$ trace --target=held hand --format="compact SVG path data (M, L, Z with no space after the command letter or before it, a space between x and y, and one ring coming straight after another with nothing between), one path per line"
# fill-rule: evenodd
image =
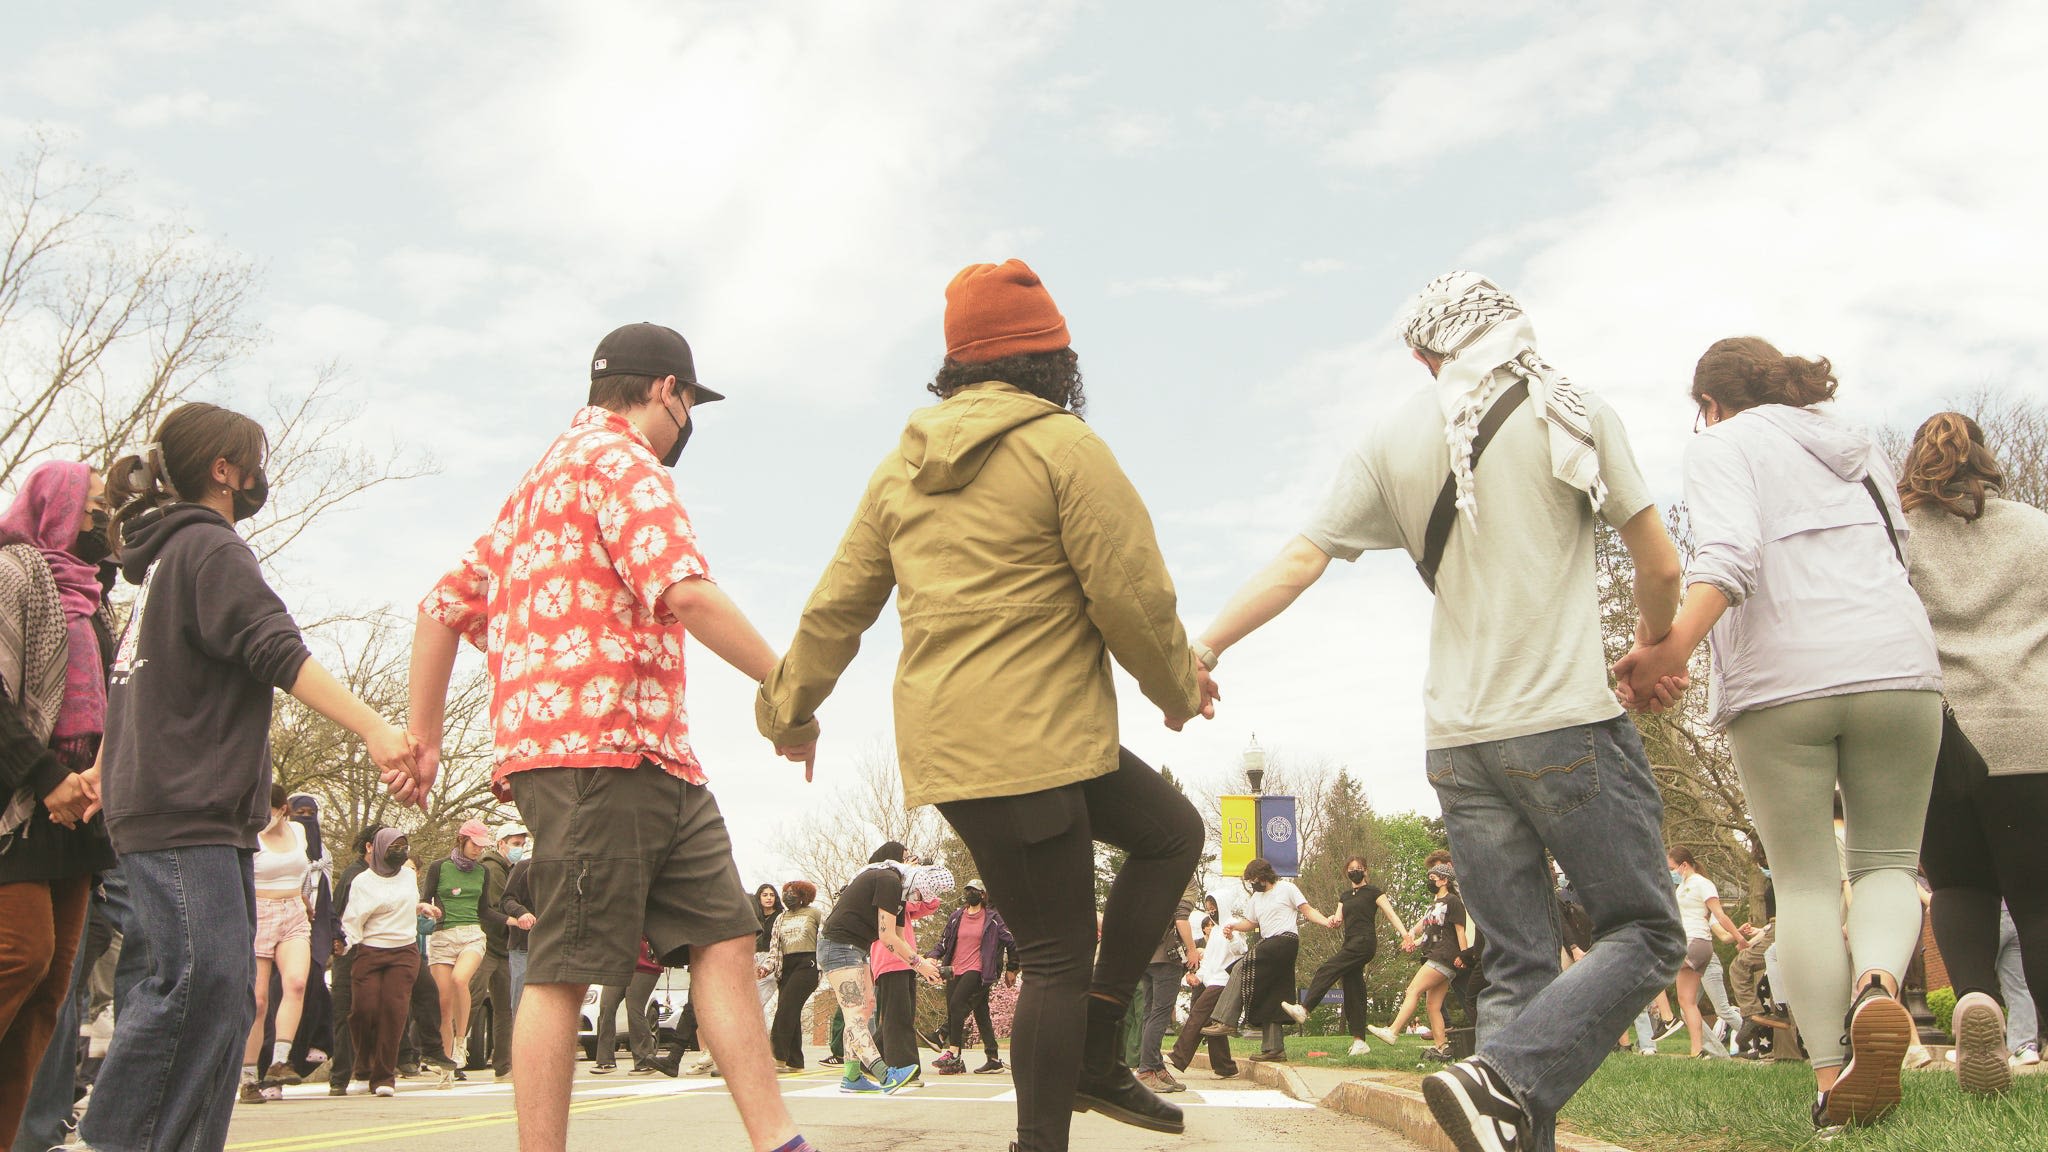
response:
M804 779L807 784L813 782L817 742L813 740L807 743L798 745L774 745L776 754L792 762L803 764L805 771Z
M81 775L75 772L66 776L62 782L42 799L52 821L68 828L75 828L78 822L86 818L89 806L93 806L93 798L89 786Z
M1613 665L1612 671L1617 681L1616 696L1626 706L1638 711L1660 712L1690 683L1686 675L1690 652L1680 652L1668 639L1655 645L1636 647Z
M347 951L347 944L345 940L338 938L332 942L332 955L335 957L340 957L345 955Z
M1012 987L1016 984L1017 974L1015 971L1006 971L1002 977L1002 982L1005 987Z
M1205 719L1214 719L1217 704L1221 698L1220 689L1211 672L1197 664L1197 679L1202 703L1201 714Z
M416 790L411 800L403 801L417 804L424 810L427 796L431 793L437 779L442 750L441 733L424 734L415 731L409 734L415 743L416 753L413 773ZM500 798L509 802L509 796Z
M512 922L515 926L524 931L532 931L537 921L536 916L530 912L514 919Z

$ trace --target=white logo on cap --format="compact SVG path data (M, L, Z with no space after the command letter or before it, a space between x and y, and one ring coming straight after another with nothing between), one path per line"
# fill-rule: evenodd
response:
M605 369L607 365L607 359L601 358L594 361L593 370L601 371Z

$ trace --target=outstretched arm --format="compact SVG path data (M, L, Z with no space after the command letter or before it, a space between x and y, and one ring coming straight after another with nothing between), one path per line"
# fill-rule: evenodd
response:
M1218 655L1282 613L1327 570L1331 557L1304 536L1296 536L1284 546L1278 555L1237 590L1200 638L1201 643Z

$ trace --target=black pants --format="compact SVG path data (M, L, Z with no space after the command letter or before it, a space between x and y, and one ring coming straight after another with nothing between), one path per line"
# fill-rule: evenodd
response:
M873 1034L885 1062L891 1068L919 1065L915 1023L916 973L903 969L874 977L875 1015L873 1025Z
M954 1049L965 1051L967 1021L971 1015L979 1034L980 1041L987 1057L992 1060L997 1058L998 1050L989 1007L989 990L979 969L956 973L947 983L948 1020L945 1038Z
M819 984L820 976L813 953L788 953L784 955L782 972L778 980L777 1007L770 1031L771 1050L774 1058L796 1068L804 1067L801 1028L802 1009Z
M331 981L330 994L333 1018L334 1050L331 1056L330 1083L349 1084L354 1066L353 1038L349 1028L353 1004L352 970L354 961L354 950L331 959L329 970Z
M1348 1032L1356 1039L1363 1040L1367 1036L1365 967L1375 957L1377 940L1369 931L1346 938L1338 952L1320 965L1313 975L1300 1006L1311 1012L1320 1004L1332 986L1341 982L1344 997L1343 1012Z
M2041 830L2048 825L2048 773L1991 777L1972 790L1960 791L1938 777L1928 808L1922 847L1922 862L1932 888L1931 916L1936 939L1958 996L1977 990L2003 1001L1996 973L2001 899L2011 911L2020 940L2023 967L2037 1007L2048 993L2048 855L2041 848Z
M1017 944L1023 981L1013 1022L1011 1060L1018 1098L1018 1141L1024 1152L1067 1152L1090 991L1126 1004L1165 932L1198 860L1204 836L1203 821L1183 795L1125 749L1114 772L1087 782L1022 795L942 803L940 810L970 851ZM1095 848L1099 840L1126 853L1104 906L1099 952L1095 914Z
M507 956L491 954L487 948L485 958L471 978L469 985L472 1008L467 1025L469 1067L477 1069L485 1066L486 1058L495 1075L502 1077L511 1072L512 1023L509 962ZM487 1016L489 1045L482 1043Z
M1231 1077L1237 1074L1237 1065L1232 1055L1229 1036L1202 1037L1201 1030L1210 1021L1222 998L1224 986L1205 986L1194 996L1186 1021L1168 1058L1177 1070L1186 1071L1201 1044L1207 1040L1211 1070L1221 1077Z

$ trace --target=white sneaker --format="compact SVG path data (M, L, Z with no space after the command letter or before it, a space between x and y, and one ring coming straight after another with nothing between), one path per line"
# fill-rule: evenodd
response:
M2029 1041L2013 1053L2010 1059L2011 1064L2017 1067L2028 1067L2038 1065L2042 1062L2037 1044Z
M1369 1054L1370 1049L1367 1043L1361 1039L1355 1039L1351 1045L1349 1050L1348 1055L1353 1056L1361 1056Z
M1369 1026L1368 1031L1384 1043L1390 1045L1398 1045L1398 1036L1390 1029L1378 1026Z
M395 1089L392 1085L379 1085L374 1090L374 1096L390 1098L396 1096Z
M1964 995L1955 1006L1952 1025L1956 1040L1958 1081L1964 1090L1979 1095L1994 1095L2004 1092L2010 1085L2011 1074L2005 1042L2005 1018L1996 1001L1982 992L1971 992Z
M1465 1060L1424 1079L1422 1087L1425 1099L1441 1130L1460 1152L1521 1152L1525 1148L1524 1133L1528 1121L1521 1108L1497 1076L1475 1060Z
M1305 1008L1298 1004L1284 1001L1282 1005L1283 1011L1299 1025L1307 1022L1309 1014Z

